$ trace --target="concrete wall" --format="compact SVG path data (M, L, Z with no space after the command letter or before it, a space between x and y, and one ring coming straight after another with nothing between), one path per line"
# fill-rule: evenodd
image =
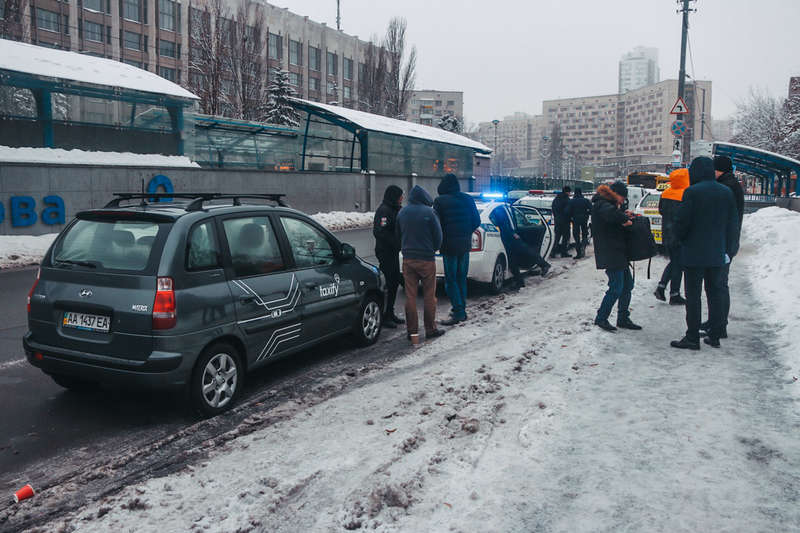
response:
M310 214L334 211L372 211L380 204L385 188L391 184L401 187L406 193L416 184L422 186L435 198L440 178L370 175L357 173L269 172L250 170L192 168L158 168L85 166L5 163L0 166L0 235L36 235L61 231L64 224L43 224L42 217L45 196L58 196L64 201L66 224L78 211L102 207L113 198L113 192L139 192L158 174L168 177L176 192L275 193L286 193L288 203L293 207ZM33 197L37 219L34 225L13 226L12 219L11 197ZM469 191L469 180L461 180L462 190Z
M776 206L800 212L800 198L789 198L781 197L776 199Z

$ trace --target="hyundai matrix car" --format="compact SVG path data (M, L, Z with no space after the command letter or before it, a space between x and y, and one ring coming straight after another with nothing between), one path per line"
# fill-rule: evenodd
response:
M481 224L473 233L469 260L468 279L488 284L492 293L498 293L502 290L504 281L510 276L506 251L501 241L499 229L491 221L490 216L497 208L510 209L517 233L532 246L539 247L542 257L547 257L552 242L552 233L543 215L536 208L519 204L509 205L502 194L484 194L470 193L473 197L480 215ZM445 276L441 254L436 254L436 271L438 279Z
M184 195L125 194L109 203L105 208L80 212L62 231L44 257L28 299L28 330L23 339L27 359L63 387L77 389L100 382L186 387L194 406L205 415L214 415L231 407L242 391L245 373L282 357L343 334L351 334L362 346L374 343L380 334L385 281L378 269L357 257L352 246L340 243L329 231L301 212L283 206L281 195ZM282 205L242 204L242 198L268 199Z
M662 218L658 208L661 196L661 191L649 191L641 200L634 210L634 214L649 217L651 225L651 231L658 246L662 246Z

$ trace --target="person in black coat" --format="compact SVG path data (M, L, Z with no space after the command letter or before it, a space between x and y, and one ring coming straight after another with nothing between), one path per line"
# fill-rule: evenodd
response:
M472 197L460 191L460 187L457 177L453 174L447 174L440 183L437 190L439 195L434 202L433 207L439 218L441 224L443 237L441 249L445 278L445 289L451 302L451 316L440 324L451 325L466 320L467 277L469 268L469 253L471 249L473 232L480 226L480 215Z
M573 257L568 253L569 241L570 217L568 210L568 205L570 201L569 193L572 189L568 186L564 186L561 193L557 194L551 205L552 214L554 226L555 240L553 248L550 257L553 258L559 253L562 257Z
M375 254L379 262L379 266L385 277L387 289L387 299L383 322L384 327L396 328L398 323L402 325L405 321L397 316L394 311L397 290L401 282L401 276L399 263L400 241L395 231L397 215L401 208L403 197L403 191L399 186L389 185L385 190L383 201L375 213L373 224L373 234L375 238Z
M585 249L588 244L588 223L592 209L592 205L591 201L584 197L581 188L576 188L573 197L569 202L567 207L567 211L571 221L576 249L576 259L585 257Z
M744 192L739 182L736 178L733 172L732 160L726 156L715 156L714 163L715 174L717 182L728 187L733 194L737 209L740 232L743 220L744 210ZM729 276L731 261L722 267L722 287L720 292L721 302L722 326L720 332L720 338L727 338L727 327L730 304ZM701 324L701 328L707 336L710 329L710 320ZM708 300L708 307L710 308L712 302Z
M671 347L698 350L701 313L701 288L704 284L709 303L709 335L704 342L718 348L722 329L722 305L720 293L722 289L722 271L739 250L739 230L738 213L733 194L729 188L715 181L713 161L707 157L699 157L691 162L689 169L691 186L685 191L675 219L676 234L681 243L681 261L684 268L686 300L686 312L687 332L681 340L671 342Z
M490 221L497 226L508 258L509 269L514 279L513 290L518 290L525 285L520 269L529 268L537 264L540 268L540 274L543 278L551 268L550 264L542 258L540 251L531 246L523 240L517 232L513 218L506 204L493 209L490 215ZM541 228L546 231L545 227Z
M608 287L594 322L598 326L607 331L613 331L617 329L609 323L608 319L615 303L618 307L617 316L617 328L637 330L642 328L630 320L629 306L634 282L629 266L626 247L626 229L632 225L631 219L632 213L623 209L627 195L627 187L621 182L615 182L611 186L601 185L592 199L592 211L591 216L594 245L594 253L597 269L605 269L608 279Z

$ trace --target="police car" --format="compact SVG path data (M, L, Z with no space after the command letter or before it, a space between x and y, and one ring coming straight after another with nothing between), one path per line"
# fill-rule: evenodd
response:
M529 190L528 194L518 199L513 203L523 206L534 207L544 216L547 223L552 225L552 203L556 194L548 193L542 190Z
M472 246L470 251L468 279L488 284L491 291L498 294L502 289L505 279L510 276L506 251L501 240L499 229L490 220L491 213L499 208L510 209L517 232L524 240L527 233L541 234L540 228L544 227L545 231L540 244L540 255L546 258L551 246L552 232L544 216L537 208L516 203L512 205L507 204L505 195L488 193L483 194L469 193L474 197L480 216L481 224L472 236ZM438 278L444 278L444 270L441 255L436 255L436 272Z
M635 214L648 217L650 219L651 229L655 241L658 246L662 246L662 219L658 208L661 195L661 191L648 190L648 191L638 204L634 210Z

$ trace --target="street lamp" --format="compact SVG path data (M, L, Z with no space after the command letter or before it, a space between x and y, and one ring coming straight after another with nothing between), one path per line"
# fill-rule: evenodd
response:
M493 119L492 123L494 126L494 145L495 167L496 172L498 167L497 165L498 155L499 157L498 150L498 143L497 139L498 131L498 126L500 122L498 119Z

